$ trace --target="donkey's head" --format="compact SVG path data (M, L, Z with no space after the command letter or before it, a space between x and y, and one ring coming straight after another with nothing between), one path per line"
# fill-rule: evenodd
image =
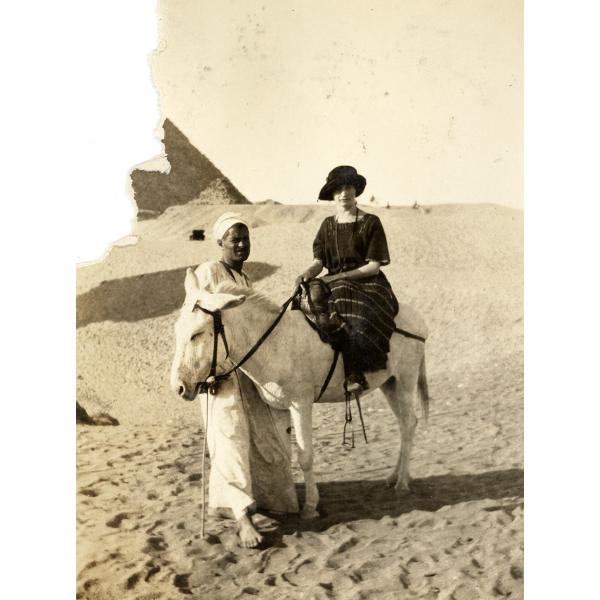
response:
M176 342L174 359L172 364L170 380L173 391L186 400L193 400L199 383L205 381L209 376L214 350L215 326L214 314L239 305L245 300L245 296L225 293L211 293L200 287L192 268L187 268L185 283L186 297L175 325L175 336ZM216 365L221 365L226 356L225 348L219 343L216 357Z

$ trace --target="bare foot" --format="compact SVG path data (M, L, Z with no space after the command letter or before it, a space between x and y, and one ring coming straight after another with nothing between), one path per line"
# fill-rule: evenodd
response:
M237 520L239 528L238 532L242 547L247 548L254 548L262 541L263 537L255 528L247 514L246 514Z

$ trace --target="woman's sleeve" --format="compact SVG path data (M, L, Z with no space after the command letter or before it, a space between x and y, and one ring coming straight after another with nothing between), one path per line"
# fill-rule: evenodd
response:
M366 242L367 250L365 258L368 261L378 261L382 266L390 263L390 257L385 233L380 219L375 215L371 226L367 231L367 238Z
M317 233L313 243L313 258L320 260L324 265L325 261L325 225L326 221L324 220L321 225Z

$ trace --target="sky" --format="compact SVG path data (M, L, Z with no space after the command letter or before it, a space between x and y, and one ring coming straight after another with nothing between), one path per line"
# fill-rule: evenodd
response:
M217 3L194 0L161 0L158 6L160 42L150 61L162 116L170 118L207 157L253 202L270 199L286 203L314 203L329 171L339 164L353 165L368 179L364 197L375 196L377 202L395 204L465 202L486 202L523 207L523 8L520 0L419 0L360 2L310 0L277 2L222 0Z

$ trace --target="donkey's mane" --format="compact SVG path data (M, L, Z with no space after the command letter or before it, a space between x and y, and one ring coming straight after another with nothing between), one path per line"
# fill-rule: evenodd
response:
M241 287L230 281L224 281L216 286L215 291L219 293L226 293L236 295L244 295L246 298L245 304L270 313L277 313L280 307L269 297L265 294L251 288Z

